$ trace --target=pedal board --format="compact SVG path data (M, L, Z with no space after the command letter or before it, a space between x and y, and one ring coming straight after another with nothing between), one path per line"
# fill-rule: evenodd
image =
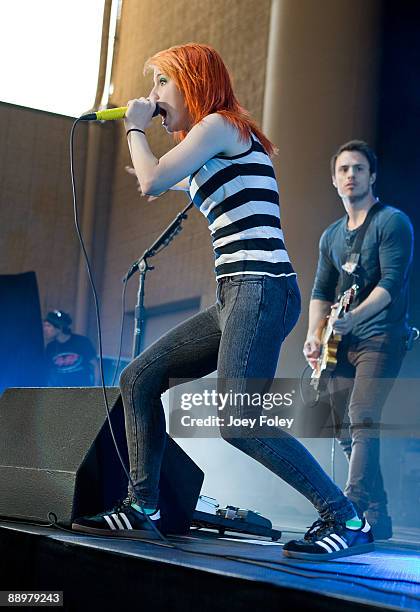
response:
M280 540L282 532L272 528L272 524L270 520L251 510L241 508L229 505L223 508L219 508L218 504L211 498L204 496L200 496L197 508L194 512L191 526L200 528L215 529L222 535L227 531L231 531L259 536L268 537L275 541Z

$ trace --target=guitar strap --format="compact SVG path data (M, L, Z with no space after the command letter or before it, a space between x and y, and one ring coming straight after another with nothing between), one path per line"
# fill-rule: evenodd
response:
M342 266L342 268L346 274L341 277L341 281L339 287L338 296L340 296L354 284L357 284L357 273L356 273L360 258L361 250L366 233L367 230L371 222L373 217L382 206L381 202L377 201L369 210L363 223L357 232L351 252L349 253L346 261Z

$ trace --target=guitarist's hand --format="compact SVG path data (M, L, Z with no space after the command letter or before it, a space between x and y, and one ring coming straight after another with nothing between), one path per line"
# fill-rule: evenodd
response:
M315 369L320 353L321 342L318 337L313 336L307 338L304 345L303 349L303 353L308 363L312 369Z
M352 312L347 312L340 318L335 321L333 325L333 332L341 335L345 335L351 332L354 326L354 318Z

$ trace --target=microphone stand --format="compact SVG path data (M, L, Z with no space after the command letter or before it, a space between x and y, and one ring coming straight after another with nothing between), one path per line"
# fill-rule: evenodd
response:
M187 218L187 211L194 205L191 200L188 204L176 217L154 242L131 266L129 270L122 280L125 284L138 269L139 271L139 285L137 295L137 300L134 312L134 330L132 354L132 360L140 354L144 322L145 311L144 306L145 282L147 271L155 269L147 263L149 259L165 248L182 229L182 221Z

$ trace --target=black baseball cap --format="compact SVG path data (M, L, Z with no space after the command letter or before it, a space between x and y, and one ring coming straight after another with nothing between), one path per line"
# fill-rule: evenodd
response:
M49 312L45 318L45 320L55 327L59 329L66 329L70 327L72 320L69 314L63 311L58 310L54 310Z

